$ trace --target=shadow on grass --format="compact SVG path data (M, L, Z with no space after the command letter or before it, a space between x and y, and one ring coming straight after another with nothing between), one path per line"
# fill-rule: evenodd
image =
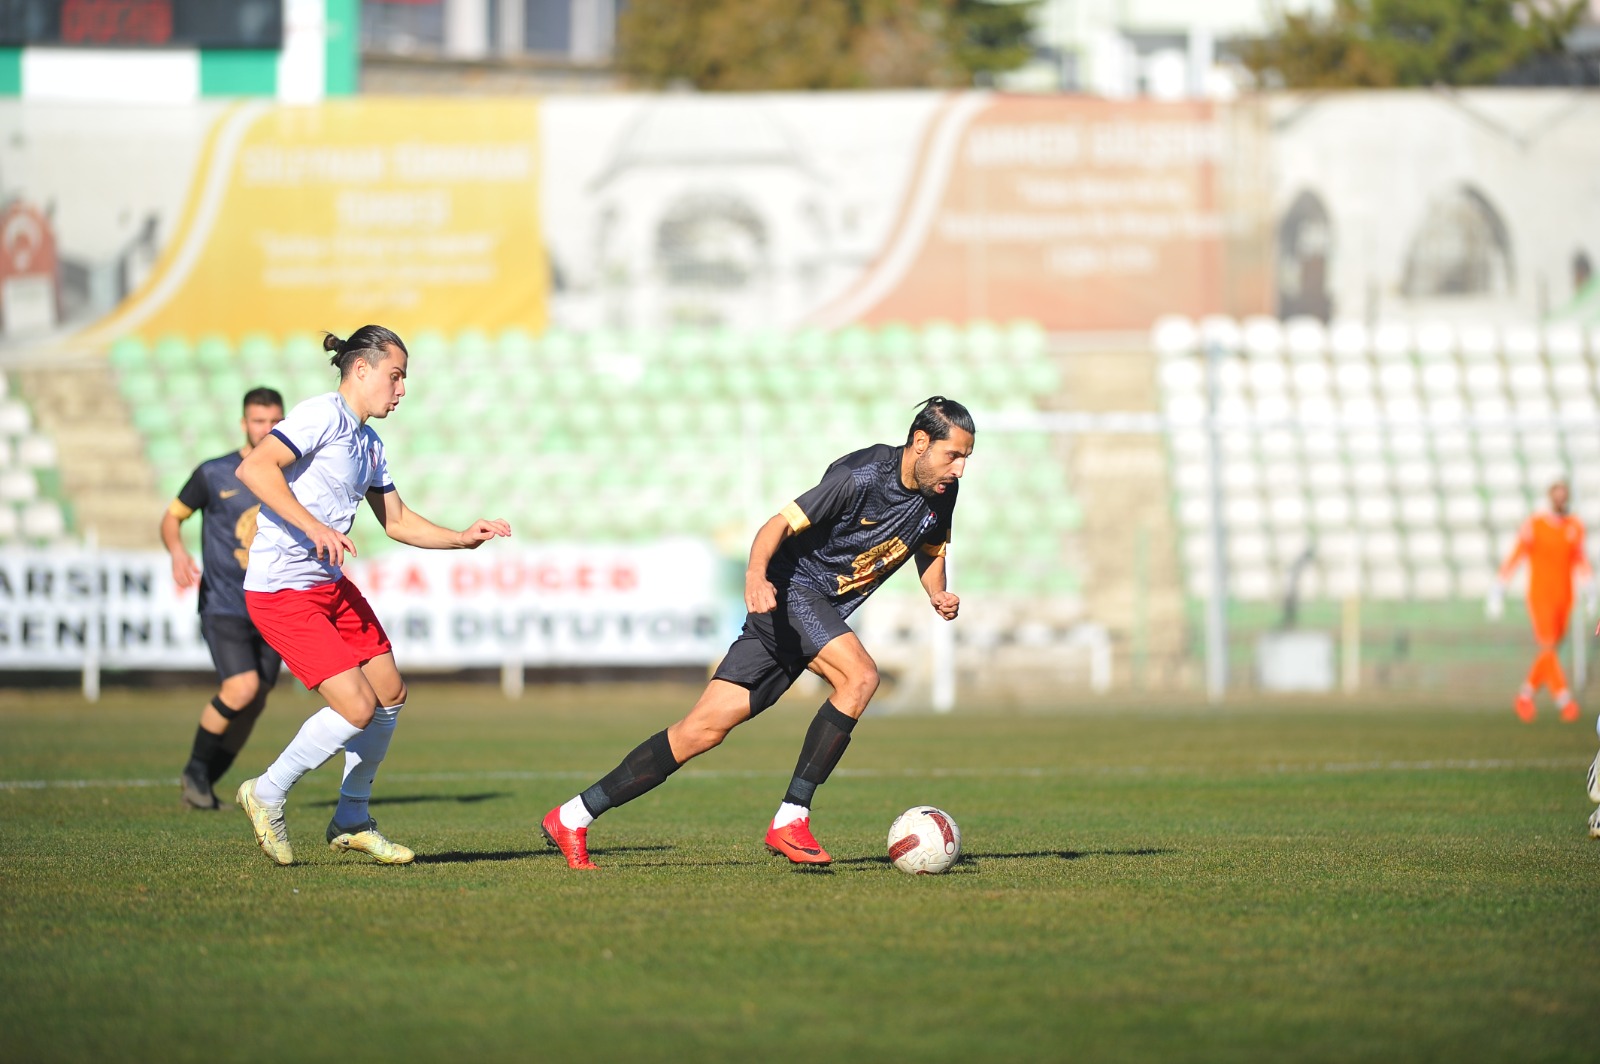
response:
M1115 850L1045 850L1014 852L964 852L951 872L972 871L979 862L989 860L1002 860L1055 858L1068 861L1097 856L1116 857L1140 857L1166 855L1178 852L1167 848L1136 848ZM891 862L885 854L877 856L840 859L833 862L833 866L854 865L888 866Z
M463 795L425 794L390 796L372 799L370 804L374 808L391 805L454 802L460 804L474 804L510 796L508 792L483 792ZM309 808L335 808L338 804L337 799L305 803Z
M451 851L429 854L418 853L413 861L417 864L445 864L510 861L542 857L561 858L561 854L553 848L544 847L535 850L479 851ZM591 855L597 857L630 853L670 850L670 846L659 845L655 846L622 846L591 849Z

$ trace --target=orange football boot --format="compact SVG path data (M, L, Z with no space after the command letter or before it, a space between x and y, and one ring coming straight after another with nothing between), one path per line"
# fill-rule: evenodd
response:
M541 832L549 844L560 851L571 869L591 870L598 868L590 859L586 844L587 828L571 829L561 823L558 806L547 813L541 824Z
M1581 709L1575 700L1570 700L1560 708L1559 720L1564 723L1575 723L1581 718Z
M1537 710L1533 699L1530 695L1519 694L1514 703L1514 712L1522 722L1532 724L1536 718Z
M764 839L768 852L786 857L792 862L798 864L825 865L831 863L831 858L809 831L809 818L800 818L780 828L769 828Z

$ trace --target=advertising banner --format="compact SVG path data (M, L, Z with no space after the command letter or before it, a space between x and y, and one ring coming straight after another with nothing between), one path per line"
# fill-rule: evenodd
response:
M48 206L48 233L60 262L48 316L6 334L105 345L125 335L198 337L342 331L376 320L407 335L420 330L544 328L548 285L539 218L538 104L529 100L352 99L301 108L257 102L172 108L105 108L12 102L0 104L0 165L8 175L8 196L21 205Z
M498 666L509 660L531 666L621 666L706 665L720 656L727 643L725 608L719 596L719 558L707 543L676 539L648 545L604 547L550 545L527 549L405 553L347 565L346 571L371 601L391 638L401 668L452 669ZM211 669L211 658L200 634L193 593L179 594L171 578L170 558L163 552L0 552L0 669L79 669L90 652L108 669Z

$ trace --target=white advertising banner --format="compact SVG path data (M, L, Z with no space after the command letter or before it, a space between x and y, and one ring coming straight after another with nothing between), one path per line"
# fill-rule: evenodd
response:
M718 592L719 559L710 545L696 539L631 546L548 545L508 550L493 544L474 552L400 552L371 561L351 561L345 572L367 595L389 634L402 668L447 669L501 665L509 660L531 666L612 665L704 665L719 657L728 639ZM210 669L212 661L200 635L193 592L180 593L171 580L169 559L163 552L0 552L0 669L78 669L92 652L107 669Z

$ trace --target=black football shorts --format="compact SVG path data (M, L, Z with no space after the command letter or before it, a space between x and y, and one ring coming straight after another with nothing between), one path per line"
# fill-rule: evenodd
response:
M209 648L220 680L250 671L258 672L261 691L265 692L275 685L282 663L280 655L265 640L248 617L225 614L201 614L202 634Z
M750 691L752 716L760 713L778 700L828 642L852 630L825 596L806 587L791 584L788 588L779 588L776 609L765 614L747 614L743 629L714 673L714 677L746 687Z

